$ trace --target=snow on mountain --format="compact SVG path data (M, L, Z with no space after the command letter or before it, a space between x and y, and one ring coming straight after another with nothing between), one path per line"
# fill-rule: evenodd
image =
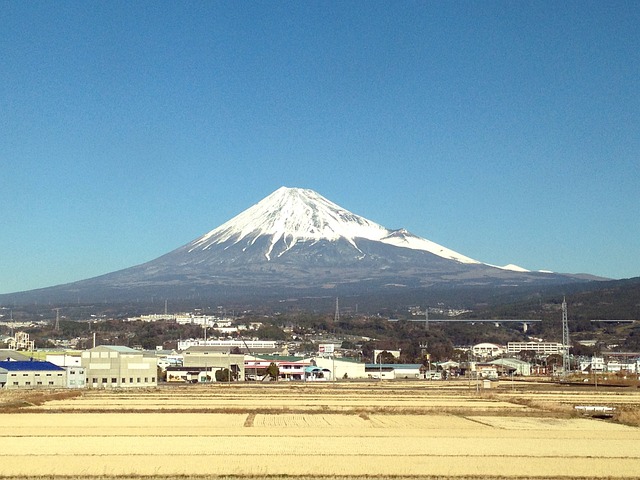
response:
M191 243L188 251L206 250L213 245L227 243L234 244L245 242L250 246L254 244L258 238L266 236L270 238L265 256L269 261L274 247L281 239L287 247L277 254L281 256L300 242L316 242L321 240L336 241L343 238L358 250L357 239L365 239L399 247L425 251L447 259L469 264L481 263L440 245L412 234L405 230L391 230L355 214L339 206L312 190L307 189L282 187L259 202L230 220Z
M431 241L414 235L404 229L393 232L380 240L381 242L400 247L426 251L447 259L455 260L462 263L473 264L479 264L479 261L472 259Z
M531 271L524 268L514 264L507 264L509 265L502 266L498 266L496 267L505 270L513 271L518 272L527 272Z

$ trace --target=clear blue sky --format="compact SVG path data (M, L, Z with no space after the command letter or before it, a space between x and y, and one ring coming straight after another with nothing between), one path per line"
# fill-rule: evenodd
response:
M149 261L209 231L282 186L310 188L351 211L390 228L403 228L478 260L499 265L514 263L526 268L623 278L640 276L640 1L426 2L234 2L0 1L0 294L79 280Z

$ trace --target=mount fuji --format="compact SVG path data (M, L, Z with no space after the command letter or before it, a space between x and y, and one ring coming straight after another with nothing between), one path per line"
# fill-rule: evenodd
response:
M302 295L338 289L351 294L370 293L406 288L489 286L512 286L571 283L586 280L583 276L528 271L515 265L498 267L483 263L401 229L391 230L344 209L312 190L281 187L258 203L213 230L185 245L150 262L93 278L63 285L2 296L22 303L30 301L126 300L148 296L189 299L194 296L210 298L238 297L255 295L288 296Z

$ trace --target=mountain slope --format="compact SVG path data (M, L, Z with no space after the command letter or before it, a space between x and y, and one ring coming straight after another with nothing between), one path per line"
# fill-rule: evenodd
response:
M143 296L160 296L172 298L238 296L251 296L257 292L274 296L326 291L340 286L341 291L369 293L407 287L412 288L471 286L509 286L564 283L582 280L574 276L526 271L515 266L497 267L485 264L430 241L416 236L403 229L391 230L346 210L311 190L282 187L256 204L220 226L186 245L147 263L91 279L9 296L24 301L58 301L63 299L112 300L137 298Z

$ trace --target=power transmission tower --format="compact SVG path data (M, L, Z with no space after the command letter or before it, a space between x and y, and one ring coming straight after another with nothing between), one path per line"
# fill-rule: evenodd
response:
M562 311L562 333L563 355L563 374L566 375L570 372L570 362L569 351L570 345L568 324L568 320L566 299L563 296Z
M425 307L425 330L429 331L429 311L428 313L429 307L427 307L429 306Z
M53 310L57 311L56 312L56 319L54 327L55 332L60 330L59 318L59 314L60 308L54 308Z

